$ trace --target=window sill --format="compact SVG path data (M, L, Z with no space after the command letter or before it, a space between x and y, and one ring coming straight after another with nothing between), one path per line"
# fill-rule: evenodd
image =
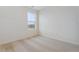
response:
M28 29L28 30L35 31L35 29L29 28Z

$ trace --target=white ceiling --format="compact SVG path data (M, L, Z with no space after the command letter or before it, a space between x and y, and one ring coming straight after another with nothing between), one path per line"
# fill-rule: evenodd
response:
M43 10L46 6L28 6L30 7L26 7L28 8L26 9L32 11L30 10L34 11L33 10L39 11Z
M32 9L39 10L41 10L45 8L45 6L33 6Z
M50 7L48 6L29 6L28 9L31 9L40 11L46 8L48 8ZM74 6L76 7L72 6L73 7L69 6L69 8L71 8L77 11L78 13L79 11L79 7L77 6L78 7ZM50 8L52 8L56 7L57 8L61 6L51 6ZM64 8L66 8L65 5Z

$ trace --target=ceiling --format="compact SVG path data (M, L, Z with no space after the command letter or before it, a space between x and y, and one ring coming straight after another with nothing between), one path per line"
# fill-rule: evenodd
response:
M45 6L30 6L26 8L30 9L37 10L39 11L45 8Z
M33 6L32 9L39 10L41 10L45 8L45 6Z

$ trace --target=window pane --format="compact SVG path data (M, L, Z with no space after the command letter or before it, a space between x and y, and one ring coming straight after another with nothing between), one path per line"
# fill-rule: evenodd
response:
M35 28L35 24L36 16L34 13L28 12L28 27L31 28Z

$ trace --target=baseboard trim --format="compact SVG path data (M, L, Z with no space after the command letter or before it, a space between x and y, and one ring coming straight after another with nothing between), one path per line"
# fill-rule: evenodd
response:
M74 41L74 43L69 41L61 40L54 38L49 37L45 35L39 35L41 36L49 38L49 39L53 39L57 40L68 43L72 44L77 45L79 46L79 43L75 43Z
M39 36L37 35L39 34L36 34L26 37L18 39L11 40L6 42L1 43L0 46L3 45L9 44L14 42L24 40L31 39L33 37Z

